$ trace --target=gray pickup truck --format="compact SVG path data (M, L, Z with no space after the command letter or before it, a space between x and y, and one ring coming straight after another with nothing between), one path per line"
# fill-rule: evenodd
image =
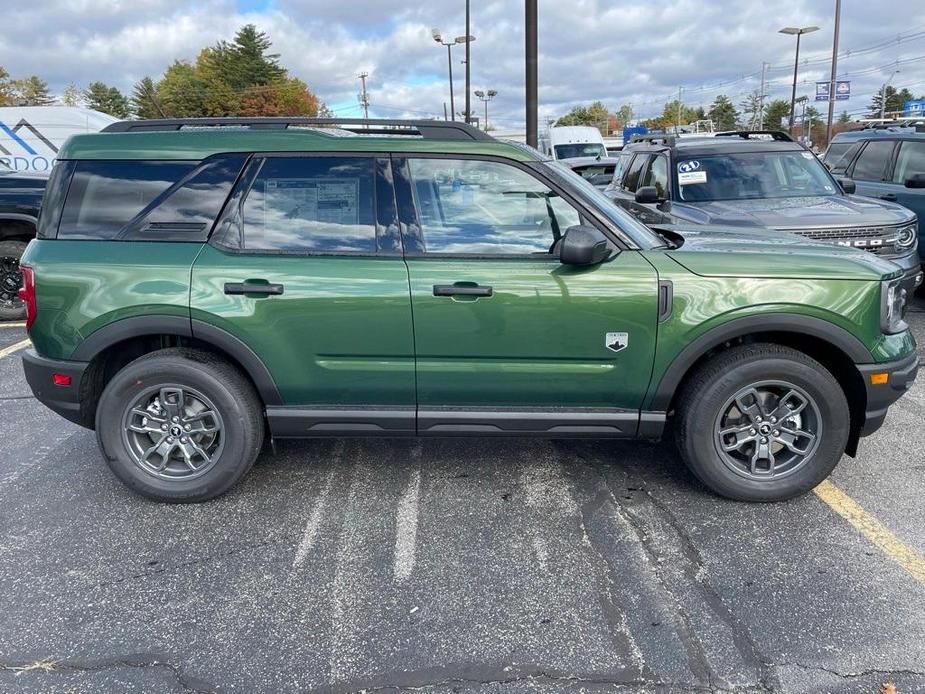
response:
M0 172L0 320L19 320L25 316L25 307L17 292L23 283L18 263L28 242L35 237L37 217L47 182L47 174L14 172Z

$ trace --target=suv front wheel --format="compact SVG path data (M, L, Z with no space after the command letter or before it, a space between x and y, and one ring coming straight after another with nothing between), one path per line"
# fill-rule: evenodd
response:
M109 466L118 478L135 491L154 500L172 502L198 502L222 495L241 479L252 466L262 445L264 432L260 401L251 384L234 366L208 352L186 349L165 349L144 356L132 362L117 373L103 391L96 413L96 430L101 448Z
M847 400L841 386L823 365L797 350L774 344L753 344L740 346L718 354L699 369L685 386L678 402L677 444L684 462L703 483L722 496L741 501L780 501L798 496L812 489L829 475L843 455L849 435L850 417Z

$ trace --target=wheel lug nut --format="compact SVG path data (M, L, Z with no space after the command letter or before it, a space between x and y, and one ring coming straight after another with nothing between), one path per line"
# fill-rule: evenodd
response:
M779 430L775 430L771 433L776 437L780 435L780 434Z
M757 422L761 422L763 421L761 416L756 416L756 418L755 418Z
M167 437L167 442L169 443L173 443L174 439L172 436L168 436L170 437Z
M167 426L166 424L162 424L161 426L161 430L164 431L166 431L168 427Z
M777 418L772 416L770 419L771 424L772 423L776 423L777 422Z
M191 426L190 424L186 424L184 427L184 428L186 431L190 431L191 430Z
M767 444L768 443L768 439L766 437L762 437L759 441L763 444Z
M757 430L753 428L749 430L749 434L752 436L756 435L757 431Z
M180 443L186 444L188 441L187 437L181 437L180 441L182 442Z
M172 418L172 421L175 423L179 422L179 417L176 416Z

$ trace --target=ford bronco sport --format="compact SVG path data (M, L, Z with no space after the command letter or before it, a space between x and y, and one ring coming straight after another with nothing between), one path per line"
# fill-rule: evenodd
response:
M70 140L59 153L34 239L23 258L28 330L35 348L24 355L26 377L37 399L73 422L95 429L106 463L127 486L153 499L182 502L205 500L229 490L251 467L266 438L368 435L608 437L660 438L670 418L682 458L706 485L733 500L782 500L811 490L884 421L888 408L911 385L919 366L915 342L903 318L907 300L900 268L876 255L763 231L654 233L566 167L459 123L306 119L209 119L123 122Z

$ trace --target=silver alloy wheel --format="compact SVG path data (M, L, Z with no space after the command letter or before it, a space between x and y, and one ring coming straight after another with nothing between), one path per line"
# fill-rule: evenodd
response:
M187 480L201 476L215 465L221 455L224 444L224 427L221 415L208 398L196 390L185 386L170 384L147 389L127 409L123 417L122 428L123 441L134 462L145 472L161 479L172 481Z
M734 472L749 479L765 481L789 475L805 465L815 454L822 436L822 419L816 402L801 387L782 381L770 380L752 384L741 389L721 408L714 425L714 441L717 452L725 465Z

